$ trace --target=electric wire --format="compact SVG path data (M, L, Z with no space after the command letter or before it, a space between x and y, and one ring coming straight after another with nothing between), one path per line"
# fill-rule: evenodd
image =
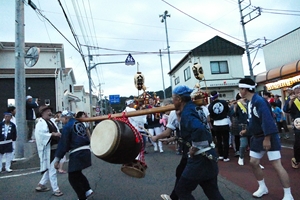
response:
M264 9L262 9L261 12L271 14L285 15L298 16L300 16L300 14L288 13L276 12L264 11Z
M97 35L96 32L94 21L94 20L91 7L90 4L90 0L88 0L89 9L90 13L90 17L92 22L91 21L93 29L96 42L96 46L100 46L98 44L98 40L96 36ZM99 81L99 76L98 74L98 78L100 89L101 87L101 80L104 80L103 69L102 71L102 66L100 66L100 79ZM101 57L96 57L99 58L99 61L97 62L100 62L100 58ZM100 54L100 52L98 49L98 54ZM100 98L101 100L101 95ZM97 67L96 69L98 69ZM101 91L100 92L101 94Z
M90 24L88 19L89 19L87 14L86 7L84 3L84 0L82 0L82 2L84 10L86 20L88 27L90 35L90 36L87 37L91 39L91 43L95 46L98 46L98 43L95 43L94 39L92 38L94 38L92 33ZM96 74L98 76L96 76L98 80L98 81L100 85L99 74L97 68L95 68ZM89 9L89 10L91 14L91 9ZM97 58L99 58L98 56ZM96 85L95 86L96 88Z
M218 32L231 38L241 42L245 42L244 41L237 38L228 34L213 27L199 20L183 11L176 7L164 0L162 0L162 1L178 11L189 17L198 22Z
M60 35L71 45L74 49L80 53L79 49L73 45L71 41L55 26L46 16L42 14L42 12L38 9L34 10L47 21Z
M83 60L86 70L86 71L88 70L87 67L86 60L85 62L84 55L82 49L80 45L80 43L76 34L75 33L73 28L64 9L63 5L62 5L60 0L58 0L60 6L64 14L66 20L68 24L74 38L78 49L81 56Z
M72 4L76 15L77 21L79 25L83 38L85 44L90 44L89 37L85 24L84 18L83 18L81 9L80 9L81 7L78 2L79 1L72 0ZM95 86L95 84L93 79L91 78L91 79L91 83L94 88ZM90 77L93 77L91 75L90 75ZM89 57L88 59L90 59ZM89 68L88 70L90 70ZM89 73L91 73L90 71ZM85 10L85 7L84 8Z

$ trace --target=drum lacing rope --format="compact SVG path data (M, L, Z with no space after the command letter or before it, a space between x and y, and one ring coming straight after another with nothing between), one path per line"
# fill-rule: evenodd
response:
M142 164L145 166L147 166L145 162L144 153L144 147L143 140L142 136L138 130L129 122L128 117L127 117L125 112L123 112L121 117L113 118L116 120L121 121L128 125L131 129L135 135L135 141L136 143L140 143L141 141L142 145L142 146L138 159L141 163ZM108 117L111 118L111 116Z

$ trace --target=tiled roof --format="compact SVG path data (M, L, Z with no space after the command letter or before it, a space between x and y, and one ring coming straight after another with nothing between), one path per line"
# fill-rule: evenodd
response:
M191 51L192 55L195 56L211 56L230 55L243 55L245 50L245 49L225 39L218 36L215 36L215 37L200 45L192 50Z
M170 74L191 58L189 57L209 56L214 56L235 55L243 55L245 50L245 49L223 38L219 36L216 36L204 43L193 49L182 58L171 70L168 74Z

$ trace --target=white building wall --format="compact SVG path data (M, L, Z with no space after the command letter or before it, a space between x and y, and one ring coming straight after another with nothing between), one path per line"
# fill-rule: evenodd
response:
M299 60L300 56L300 28L288 34L283 36L263 47L264 56L266 68L267 71L274 68L283 66L283 65Z
M88 102L86 101L85 92L83 88L82 90L78 91L74 91L74 93L73 94L78 97L81 101L76 103L76 112L83 111L87 112L86 108L86 104L90 102Z
M58 76L57 76L55 81L56 95L56 109L57 111L61 111L65 110L64 107L64 91L63 82L60 77L61 77L61 70L58 70Z
M14 51L1 51L0 56L0 68L15 68L15 62Z
M185 85L193 89L196 83L200 83L200 86L205 90L209 92L215 90L219 92L227 100L234 99L238 91L238 82L240 79L245 77L243 68L242 57L238 55L233 56L208 56L197 58L190 59L195 61L193 62L187 62L181 67L176 71L171 74L172 78L172 86L173 88L179 85ZM227 61L229 73L227 74L211 74L210 61ZM195 78L192 69L194 62L199 62L199 60L201 64L204 72L205 80L207 81L200 81ZM189 66L190 68L191 78L185 82L184 74L184 70ZM180 80L180 83L176 85L174 81L178 76Z
M41 51L40 53L38 62L34 66L34 68L60 68L61 66L59 55L59 52L49 52ZM15 66L15 62L14 51L1 51L0 58L1 62L0 63L0 68L14 68ZM26 68L28 68L25 64L24 62L25 69Z

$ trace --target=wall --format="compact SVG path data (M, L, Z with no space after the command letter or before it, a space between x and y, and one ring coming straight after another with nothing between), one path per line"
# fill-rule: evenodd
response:
M277 39L263 47L263 50L266 68L267 71L274 68L280 67L286 64L299 60L300 50L300 28L290 33Z
M183 64L179 69L172 74L172 82L173 88L179 85L185 85L191 88L194 88L195 84L200 82L200 86L205 90L209 92L215 90L220 92L224 97L223 99L229 100L234 98L238 91L237 89L238 83L240 79L245 77L244 72L242 61L242 56L238 55L233 56L207 56L192 58L192 62L187 62ZM227 74L211 74L210 61L227 61L229 73ZM192 70L193 64L196 62L200 62L203 68L205 78L206 82L197 80L194 76ZM191 72L191 78L185 82L184 75L184 71L189 65ZM178 76L180 80L180 83L176 85L174 81Z
M39 98L40 100L40 105L44 105L45 99L50 99L50 105L55 111L56 105L55 84L55 78L43 78L29 79L30 78L26 79L26 95L30 95L34 98ZM7 99L14 99L14 79L0 79L0 91L4 91L0 96L0 113L2 113L6 111L8 105L7 104ZM29 87L32 89L28 90L28 88Z

